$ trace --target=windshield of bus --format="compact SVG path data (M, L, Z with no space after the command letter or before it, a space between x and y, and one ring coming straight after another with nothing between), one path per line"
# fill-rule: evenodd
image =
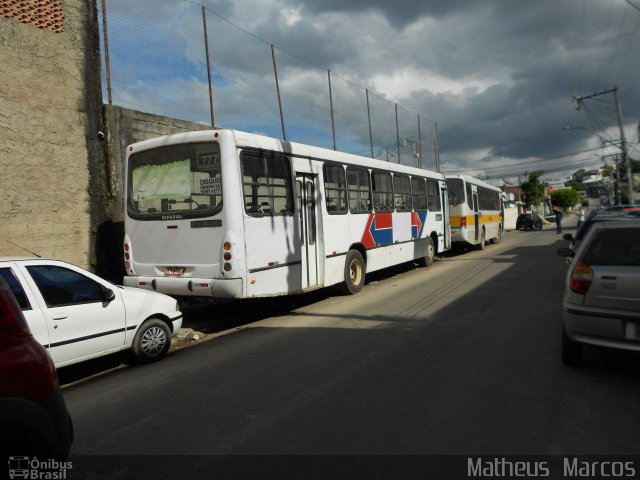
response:
M128 159L128 213L132 218L145 219L176 219L209 216L222 210L222 183L219 144L212 142L171 145L134 153Z
M465 200L465 194L464 183L462 179L446 179L448 191L449 206L456 206L462 204Z

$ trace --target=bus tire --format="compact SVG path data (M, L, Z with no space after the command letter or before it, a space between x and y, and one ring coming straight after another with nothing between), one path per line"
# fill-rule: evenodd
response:
M485 247L485 231L486 230L482 229L480 241L476 246L477 250L483 250Z
M162 320L155 318L151 318L143 323L136 334L132 343L131 352L136 361L140 363L150 363L161 359L165 357L171 345L171 333L167 324Z
M363 288L365 280L365 263L361 253L358 250L352 249L348 251L346 258L344 273L345 281L342 286L342 289L345 294L355 295Z
M499 227L497 235L490 241L492 244L496 244L500 242L502 237L502 231Z
M418 265L422 267L429 267L434 263L435 259L435 246L432 238L429 237L424 256L418 259Z

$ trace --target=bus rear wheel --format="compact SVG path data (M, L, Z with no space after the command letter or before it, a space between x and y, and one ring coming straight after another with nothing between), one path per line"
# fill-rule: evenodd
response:
M502 231L499 227L497 235L490 241L492 244L496 244L500 242L502 237Z
M429 267L434 263L435 259L435 246L432 238L429 237L424 256L418 259L418 265L422 267Z
M365 280L365 263L361 253L359 251L352 249L347 254L344 271L345 281L342 287L343 293L353 295L358 293L363 288Z
M485 247L485 231L486 230L482 229L480 241L476 246L477 250L483 250Z

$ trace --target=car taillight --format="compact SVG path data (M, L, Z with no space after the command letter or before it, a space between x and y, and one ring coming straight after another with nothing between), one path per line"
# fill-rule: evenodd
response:
M585 263L579 260L573 268L570 276L569 287L573 292L581 295L585 295L589 288L593 280L594 274L593 270Z
M30 331L17 301L9 289L0 285L0 337L7 338L19 338L30 334Z

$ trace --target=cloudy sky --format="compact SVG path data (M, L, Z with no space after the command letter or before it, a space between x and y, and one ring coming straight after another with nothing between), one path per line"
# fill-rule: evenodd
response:
M291 140L331 147L331 124L326 119L328 108L327 69L331 70L338 149L370 155L365 89L369 91L376 133L376 157L395 148L394 103L399 106L403 138L416 138L419 113L423 145L429 149L435 121L438 125L442 170L498 179L544 169L547 179L603 164L620 150L616 147L600 148L603 140L616 142L620 140L613 91L584 100L577 111L571 95L585 96L618 88L628 146L633 158L639 158L638 127L640 113L640 0L394 0L205 0L201 2L169 0L107 0L114 104L206 123L209 119L209 103L200 6L205 6L212 64L216 121L218 125L281 136L277 99L274 93L270 45L275 47L288 136ZM426 168L433 168L432 155L424 154Z

